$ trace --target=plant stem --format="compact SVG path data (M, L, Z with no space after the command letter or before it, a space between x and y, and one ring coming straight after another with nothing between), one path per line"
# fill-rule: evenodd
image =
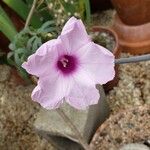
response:
M27 28L29 25L33 14L36 6L36 4L38 0L34 0L30 11L26 20L25 27L23 28Z
M78 139L80 143L83 147L85 150L90 150L90 147L89 146L85 141L80 133L76 127L66 114L64 112L62 109L59 108L57 109L56 110L63 120L64 120L74 133L75 135Z
M146 61L150 60L150 54L144 54L146 55L136 56L135 56L127 58L123 58L117 59L115 60L115 64L120 64L133 63L142 61Z
M86 14L86 18L88 25L91 21L91 11L90 4L90 0L84 0L85 4Z

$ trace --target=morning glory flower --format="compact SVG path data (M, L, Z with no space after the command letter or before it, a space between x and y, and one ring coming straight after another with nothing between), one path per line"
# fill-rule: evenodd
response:
M68 21L65 25L59 37L56 39L51 40L43 44L33 55L29 56L28 60L22 64L22 67L30 74L37 76L39 79L37 85L32 93L32 99L37 102L41 104L44 108L49 109L53 109L57 108L65 101L75 108L80 109L84 109L90 105L97 104L99 99L100 95L98 91L95 86L97 84L104 84L113 79L115 74L114 67L114 57L112 53L103 47L92 42L86 31L82 21L72 17Z

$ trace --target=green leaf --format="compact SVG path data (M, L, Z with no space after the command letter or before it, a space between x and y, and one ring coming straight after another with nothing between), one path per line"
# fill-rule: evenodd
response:
M90 0L84 0L85 4L86 15L86 19L87 23L90 23L91 21L91 11L90 4Z
M3 0L4 4L5 3L11 8L24 20L26 20L27 17L30 10L30 9L27 5L23 0ZM31 23L31 25L36 28L40 27L42 24L42 22L41 22L39 17L35 14L32 16Z
M41 27L41 29L44 29L51 25L54 25L56 23L52 20L50 21L48 21L44 23Z
M14 54L15 64L16 62L17 66L21 66L23 62L22 62L20 57L19 56L20 53L24 53L24 49L22 48L20 48L16 50Z
M29 74L20 66L21 67L17 67L17 69L20 75L26 82L31 83L30 79L29 78Z
M33 49L32 48L33 41L36 39L36 36L31 37L29 40L28 40L26 48L29 50Z
M32 52L34 53L42 44L41 38L37 37L36 38L33 43L32 48Z
M14 30L15 29L14 25L9 17L3 8L0 6L0 15L2 15L13 28L14 26Z
M14 37L17 33L17 32L13 24L6 13L5 12L1 6L0 7L0 31L11 41L13 41Z
M16 66L14 59L14 52L9 52L7 55L7 60L10 65Z
M13 51L14 49L15 51L16 47L14 43L10 43L8 47L9 47L9 49Z
M53 21L48 21L44 23L41 27L42 28L40 28L36 31L39 33L45 32L46 33L53 31L56 31L57 30L55 26L54 28L55 23L54 25L55 22L52 20Z

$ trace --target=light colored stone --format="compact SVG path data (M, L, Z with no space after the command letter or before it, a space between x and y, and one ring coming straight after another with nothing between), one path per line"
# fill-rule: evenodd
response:
M60 116L55 110L49 110L41 109L41 111L37 114L37 118L35 122L35 127L39 134L43 136L51 141L55 142L55 144L63 150L63 149L67 150L65 146L67 145L67 149L70 143L70 145L69 150L71 150L71 146L73 146L73 150L78 149L79 149L79 145L73 142L78 142L78 137L76 137L72 131ZM102 87L100 87L100 93L101 97L98 104L96 105L91 106L87 109L85 110L77 110L66 104L65 104L61 107L67 116L71 119L74 124L78 129L87 142L89 142L99 125L108 117L109 113L109 109L105 99L105 95Z
M128 144L124 145L121 149L120 147L120 150L150 150L150 148L149 148L145 145L137 143L130 143L132 144Z

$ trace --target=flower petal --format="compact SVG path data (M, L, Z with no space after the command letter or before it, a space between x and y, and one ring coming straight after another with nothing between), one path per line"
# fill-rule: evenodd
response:
M27 61L22 64L22 66L28 73L39 77L40 76L46 76L48 74L52 73L55 69L55 64L57 60L59 54L60 56L62 53L66 53L64 51L63 45L60 40L51 40L51 41L44 43L35 53L30 56L29 57ZM61 50L60 52L60 48L61 46Z
M86 107L89 107L87 106L97 104L100 97L100 95L97 89L95 88L97 87L91 87L93 86L89 87L85 86L79 83L75 82L73 87L68 97L66 97L66 102L69 103L69 104L77 109L86 109Z
M85 70L80 66L79 65L78 69L72 76L76 81L77 82L82 84L88 87L91 86L95 86L95 81L92 74L88 71Z
M68 95L72 86L72 80L65 78L58 73L54 75L52 74L48 76L41 79L39 79L37 87L33 90L32 94L32 98L35 102L36 101L41 104L44 108L49 109L53 109L58 108L63 101L63 98L67 95Z
M72 30L73 25L78 21L75 17L71 17L66 23L63 28L61 34L65 34L71 30Z
M71 17L73 18L70 18L68 22L65 25L60 36L59 37L62 41L64 44L66 48L70 53L77 50L78 49L90 41L90 39L83 24L81 20L75 19L77 18Z
M88 43L88 44L81 48L77 51L76 52L77 57L79 57L81 62L80 67L93 77L95 84L104 84L113 79L115 75L114 64L114 57L112 53L103 47L96 44L92 42Z

